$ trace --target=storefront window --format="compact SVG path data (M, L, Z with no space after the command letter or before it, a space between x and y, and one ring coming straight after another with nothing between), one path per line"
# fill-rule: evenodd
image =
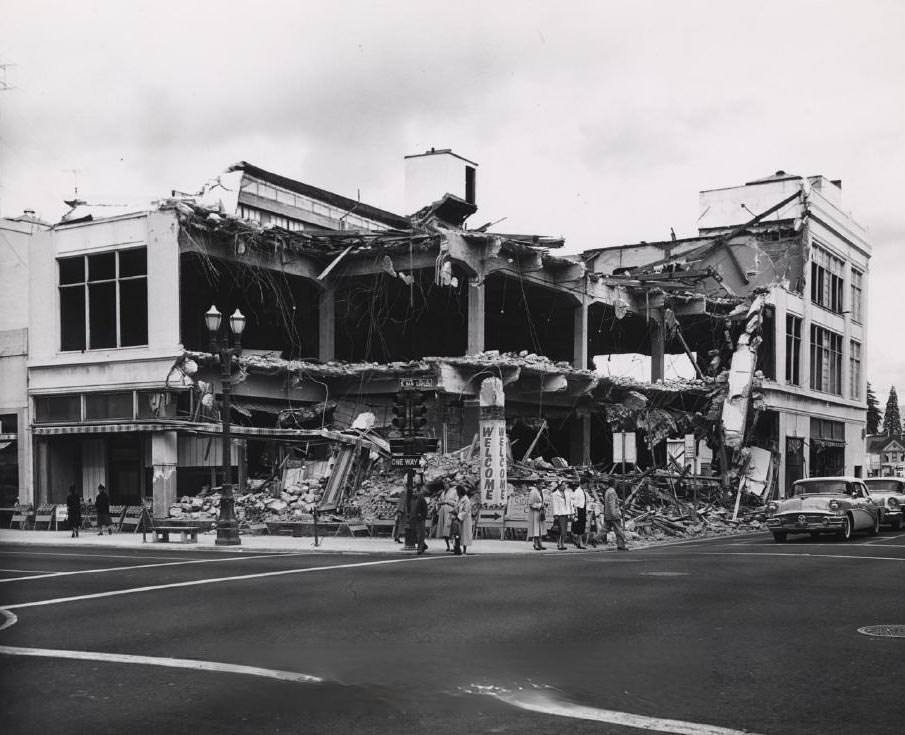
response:
M85 395L86 413L86 420L127 419L133 419L133 392L106 393L89 393Z
M65 395L63 396L44 396L35 398L35 420L39 423L43 423L81 420L81 404L80 395Z

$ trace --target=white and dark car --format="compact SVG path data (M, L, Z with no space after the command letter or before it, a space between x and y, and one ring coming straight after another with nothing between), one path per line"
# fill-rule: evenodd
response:
M876 477L874 478L866 478L864 482L873 500L880 507L881 525L888 525L897 531L903 527L903 514L905 507L905 478L893 477Z
M767 526L777 542L784 542L789 534L809 534L815 538L823 534L834 534L845 540L849 540L855 532L864 531L874 536L879 532L880 518L880 508L871 497L869 490L861 479L852 477L819 477L799 480L793 484L791 496L785 499L773 501L768 506Z

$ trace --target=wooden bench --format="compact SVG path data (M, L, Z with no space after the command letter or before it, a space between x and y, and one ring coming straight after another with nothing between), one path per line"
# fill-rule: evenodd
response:
M334 535L338 536L344 529L348 529L351 536L354 537L356 533L366 533L369 537L373 535L371 528L360 519L349 519L346 521L339 524Z
M180 543L197 543L197 536L200 529L196 526L156 526L149 529L142 530L143 542L146 542L146 535L149 531L154 534L153 542L170 542L170 535L180 535L181 539Z

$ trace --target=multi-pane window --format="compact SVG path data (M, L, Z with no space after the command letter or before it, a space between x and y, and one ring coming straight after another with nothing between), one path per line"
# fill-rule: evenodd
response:
M815 390L838 395L842 395L842 336L817 325L811 325L810 356L810 387Z
M811 302L838 314L843 312L844 278L844 262L821 248L814 246L811 253Z
M859 323L863 323L863 273L855 269L851 269L851 303L850 307L852 320Z
M802 319L796 316L787 314L786 319L786 356L785 375L786 383L793 385L800 385L801 333Z
M61 350L66 351L134 346L148 344L147 253L146 247L97 254L62 258L58 260L60 304Z
M861 399L861 393L862 347L858 341L850 340L850 398L855 399Z

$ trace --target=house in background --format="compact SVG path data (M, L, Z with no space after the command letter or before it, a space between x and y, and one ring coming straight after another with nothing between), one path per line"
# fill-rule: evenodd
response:
M901 477L905 476L905 441L900 437L891 437L884 434L868 435L867 440L868 471L870 476L886 477L890 476Z

